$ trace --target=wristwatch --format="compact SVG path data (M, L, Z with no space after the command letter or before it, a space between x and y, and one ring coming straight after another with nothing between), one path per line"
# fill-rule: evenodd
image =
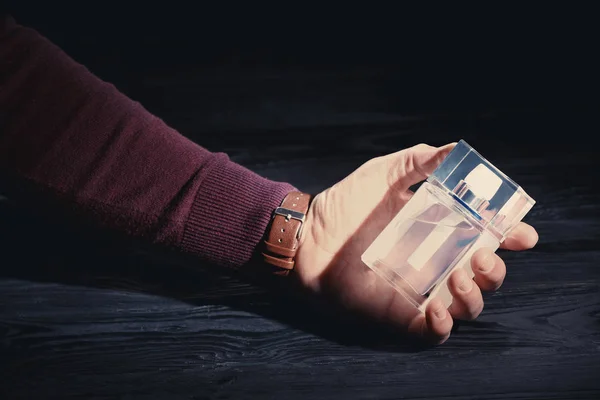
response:
M284 199L279 207L274 210L271 222L268 227L262 255L266 263L274 267L272 272L276 275L288 275L290 271L294 268L295 261L295 257L298 247L301 230L305 220L313 196L306 193L295 191L289 193Z

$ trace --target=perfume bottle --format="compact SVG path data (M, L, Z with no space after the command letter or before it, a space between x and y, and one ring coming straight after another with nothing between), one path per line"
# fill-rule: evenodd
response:
M422 312L433 298L440 298L447 308L451 303L452 297L447 286L447 279L456 268L464 268L470 277L474 276L470 263L471 255L481 247L491 248L495 251L510 232L532 207L535 202L524 190L485 159L462 139L436 169L419 188L408 202L362 255L363 262L376 273L386 280Z

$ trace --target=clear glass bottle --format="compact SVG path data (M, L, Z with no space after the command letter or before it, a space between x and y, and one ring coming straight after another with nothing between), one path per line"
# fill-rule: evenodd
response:
M431 299L440 298L447 307L451 304L452 298L446 284L449 275L455 268L464 268L472 278L473 274L470 264L471 255L479 248L486 247L496 250L512 229L534 205L535 201L519 186L490 163L465 142L461 140L415 194L362 255L363 262L388 282L423 312Z

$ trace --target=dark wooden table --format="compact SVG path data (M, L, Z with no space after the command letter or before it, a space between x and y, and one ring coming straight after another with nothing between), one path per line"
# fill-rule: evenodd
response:
M599 131L593 114L535 110L478 112L415 116L385 107L395 99L379 89L387 86L380 72L362 70L340 75L313 72L244 74L211 73L173 74L166 72L127 81L129 93L189 137L213 150L228 152L234 160L271 179L290 181L304 190L316 192L338 181L369 158L421 142L442 144L464 138L523 187L539 202L525 219L539 230L540 240L535 249L521 253L502 252L510 273L499 292L485 296L486 308L477 322L461 323L445 345L420 349L397 337L377 334L369 326L349 328L297 302L174 257L70 225L4 198L0 204L0 398L65 398L74 395L104 398L254 398L293 399L322 398L549 399L600 398L600 248L600 199L597 151L585 136Z

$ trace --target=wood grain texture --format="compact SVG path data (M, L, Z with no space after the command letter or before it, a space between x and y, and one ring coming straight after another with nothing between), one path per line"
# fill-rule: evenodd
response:
M0 202L0 387L2 398L65 398L69 397L203 399L247 398L300 399L310 398L545 399L600 398L600 199L597 152L577 139L598 126L589 114L563 114L533 112L410 116L394 111L378 113L387 100L376 94L386 80L379 75L354 73L342 76L286 75L287 87L281 88L279 80L265 76L238 77L234 85L228 76L192 82L181 77L155 75L137 78L148 85L130 83L132 95L192 139L214 150L227 152L236 161L271 179L289 181L302 189L316 193L339 180L370 158L421 142L440 144L464 138L523 187L539 202L525 219L539 230L540 242L534 250L521 253L502 252L510 273L499 292L486 296L486 310L476 322L461 323L445 346L419 349L404 339L325 317L297 300L280 296L189 262L99 233L65 225L49 216L42 217L4 198ZM247 103L226 103L241 92L254 93L266 86L261 95L248 95ZM205 106L220 98L214 107L224 110L221 116Z

